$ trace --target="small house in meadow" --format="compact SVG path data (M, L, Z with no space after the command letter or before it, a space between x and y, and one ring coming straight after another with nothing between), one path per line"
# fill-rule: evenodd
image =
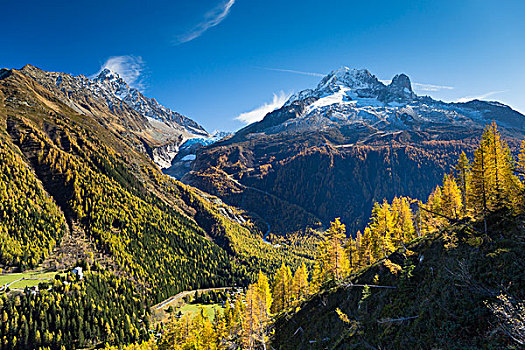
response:
M76 267L72 270L73 274L77 275L79 279L83 279L83 274L82 267Z

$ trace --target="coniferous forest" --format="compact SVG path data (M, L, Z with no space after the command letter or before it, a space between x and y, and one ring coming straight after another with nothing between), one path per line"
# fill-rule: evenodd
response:
M259 238L256 217L241 223L223 215L202 194L157 173L145 163L135 174L120 160L122 156L102 144L83 128L63 125L55 114L56 130L52 133L42 131L25 118L11 119L7 130L11 141L4 141L1 182L2 208L2 267L11 272L34 269L51 256L63 237L79 231L91 239L95 251L75 263L85 268L82 276L67 270L51 279L15 292L6 287L0 298L1 321L0 336L2 349L61 349L98 347L161 349L301 348L306 341L306 324L320 334L326 326L309 317L307 311L322 298L324 308L331 308L327 325L340 331L337 338L325 337L332 346L369 344L370 338L380 341L386 337L399 337L402 328L379 330L376 324L406 322L425 317L428 325L443 321L434 314L416 314L397 318L385 316L403 310L416 279L418 266L424 259L440 259L432 255L425 257L421 251L426 246L452 254L466 249L470 255L456 258L461 268L474 260L481 276L473 281L469 271L450 272L451 276L480 289L464 308L493 326L472 326L470 318L452 318L447 327L434 328L433 337L455 336L455 341L442 345L479 346L486 331L493 333L487 343L494 347L518 345L523 339L523 273L521 269L523 236L519 223L525 211L525 141L515 155L502 137L495 122L486 127L471 159L463 152L425 200L400 196L374 203L369 222L362 231L348 232L339 218L334 218L327 230L305 234L308 239L297 242L298 237L274 237L274 246ZM183 315L172 312L165 322L155 324L151 319L150 307L184 290L236 286L240 292L221 298L222 309L210 316L202 309L196 313ZM503 252L514 258L514 264L499 268L499 279L496 284L494 272L488 271L485 259L499 261ZM360 288L357 309L344 310L347 302L340 303L342 290ZM374 288L388 290L404 289L403 293L384 297L389 303L372 304ZM427 288L439 288L440 278L419 280ZM495 220L503 220L512 234L496 232ZM196 302L220 301L206 293L195 298ZM391 344L400 347L410 344L396 339ZM461 338L462 329L471 331L467 340ZM145 186L156 186L156 192L148 192ZM139 176L148 176L148 181L139 180ZM290 335L292 323L297 330ZM363 317L361 308L369 312Z
M470 283L474 300L462 300L456 307L465 308L467 315L449 320L446 329L442 325L431 331L423 325L417 326L429 333L419 335L419 344L429 344L446 334L455 338L441 340L443 346L450 348L476 347L489 344L497 348L518 346L523 339L524 304L518 300L523 299L522 241L512 242L523 238L523 232L513 226L522 218L525 208L523 201L525 188L524 167L525 141L517 159L512 156L508 147L501 139L496 124L492 123L483 134L474 159L470 162L463 153L451 173L444 176L443 183L432 192L425 203L398 196L391 202L376 203L369 222L362 235L359 231L354 237L346 235L345 226L336 218L323 235L318 245L315 261L310 271L303 265L293 271L285 263L269 278L261 272L253 284L235 299L229 300L223 314L218 314L211 320L202 313L192 317L172 318L159 341L142 344L144 348L175 349L179 348L226 349L236 346L243 348L266 348L273 333L276 337L273 344L285 349L302 348L301 337L296 337L298 328L303 333L303 326L314 327L318 331L326 327L321 319L309 318L307 311L322 298L325 310L331 302L335 307L329 327L343 328L334 344L338 346L347 342L356 346L367 344L365 338L402 337L396 329L382 335L364 321L350 317L338 307L343 289L353 287L363 289L357 304L378 317L367 299L372 297L374 288L403 288L402 295L388 296L390 306L400 308L414 287L417 261L425 258L419 250L425 245L446 250L458 263L462 270L470 263L484 270L479 278L469 276L467 271L451 272L449 283ZM488 338L471 322L473 316L490 319L501 326L499 335L494 333ZM374 321L381 323L402 322L425 316L427 324L441 323L447 318L442 315L422 314L398 319L383 317ZM423 280L424 288L437 288L442 281L435 275L433 280ZM494 220L510 233L494 233ZM384 268L369 281L357 282L375 272L378 266ZM490 271L490 263L499 263L499 277ZM392 343L398 347L409 346L410 341L398 339ZM466 251L471 254L457 257L457 253ZM506 257L500 256L503 250L510 254ZM487 253L486 257L478 257L479 252ZM466 337L461 331L473 332ZM427 255L426 259L440 258Z

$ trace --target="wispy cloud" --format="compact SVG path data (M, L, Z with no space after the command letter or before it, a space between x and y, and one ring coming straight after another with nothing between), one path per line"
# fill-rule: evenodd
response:
M440 85L420 83L414 82L412 84L414 91L429 92L434 92L444 90L453 90L455 87ZM262 67L257 67L259 68L272 71L284 72L303 75L319 77L323 77L327 74L325 74L314 72L307 72L289 69L285 69ZM387 85L391 83L391 80L379 80Z
M283 106L285 102L289 99L290 95L281 91L277 94L273 93L273 98L271 102L267 102L260 106L248 112L243 113L236 117L235 119L247 124L250 124L261 120L269 113Z
M226 0L228 1L223 1L217 6L213 9L205 14L203 20L195 26L188 32L178 36L175 40L174 44L178 45L184 43L191 41L199 37L206 31L211 28L216 26L222 22L228 15L232 6L234 5L236 0Z
M502 90L504 91L491 91L481 95L473 96L469 96L460 98L455 102L459 102L461 103L470 101L475 100L480 100L485 99L491 96L498 94L505 93L506 91Z
M257 67L266 70L273 71L290 73L302 75L312 76L319 77L323 77L326 75L325 74L313 72L307 72L289 69L270 68L266 67Z
M440 85L429 84L419 83L416 82L412 84L415 91L423 91L432 92L444 90L453 90L454 88L455 87Z
M420 92L435 92L445 90L453 90L454 88L455 87L441 85L429 84L424 83L412 82L412 86L415 91ZM379 80L386 85L390 84L391 80L387 79L385 80Z
M121 56L113 56L107 59L98 72L90 77L92 78L97 76L103 69L107 68L116 73L131 87L135 88L140 91L143 91L146 87L144 80L145 63L140 56L125 55Z

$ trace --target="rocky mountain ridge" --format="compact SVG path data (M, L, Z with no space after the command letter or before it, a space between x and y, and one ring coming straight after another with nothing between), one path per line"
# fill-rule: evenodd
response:
M153 98L148 98L135 88L130 88L126 82L116 73L105 67L96 77L89 81L83 80L88 88L95 92L102 91L111 93L107 96L109 105L114 103L111 95L115 96L124 102L134 110L144 116L150 118L163 122L168 125L175 127L183 127L187 133L202 136L209 136L208 132L200 125L191 119L179 113L173 111L161 105Z
M384 137L385 133L393 133L405 131L436 133L441 134L444 128L481 129L489 122L494 119L511 133L519 136L525 129L525 116L498 102L489 102L476 100L464 103L449 103L435 100L428 96L418 96L413 92L409 76L398 73L387 86L366 69L352 69L344 67L332 72L323 78L315 89L307 89L292 95L283 107L267 115L264 120L248 126L240 131L239 135L247 135L251 133L261 133L270 134L282 132L298 133L336 127L348 130L347 134L362 131L369 136L358 141L368 141L375 136Z
M160 168L168 168L178 151L180 145L189 139L197 137L210 137L207 131L197 123L189 118L160 105L155 99L146 97L138 90L130 87L117 73L104 69L92 79L84 76L74 76L65 73L47 72L31 65L26 65L19 72L33 79L44 87L63 103L77 112L85 115L101 117L104 121L105 126L119 133L133 143L133 147L148 155ZM3 74L9 74L10 70L3 70Z

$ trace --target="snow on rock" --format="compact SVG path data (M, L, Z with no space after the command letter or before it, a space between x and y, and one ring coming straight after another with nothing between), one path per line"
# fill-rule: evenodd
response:
M194 137L183 141L179 148L178 154L173 159L169 167L164 168L165 173L177 179L181 179L184 175L190 171L192 163L196 158L197 152L202 148L210 145L232 135L232 133L215 131L210 137Z

